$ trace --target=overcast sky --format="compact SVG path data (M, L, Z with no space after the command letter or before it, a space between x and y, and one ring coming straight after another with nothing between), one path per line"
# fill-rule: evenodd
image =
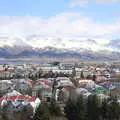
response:
M0 35L1 37L5 35L12 36L10 35L21 36L25 36L33 34L38 34L42 36L68 36L77 37L75 36L82 37L94 37L111 38L109 39L115 38L119 38L120 36L120 0L1 0L0 3Z

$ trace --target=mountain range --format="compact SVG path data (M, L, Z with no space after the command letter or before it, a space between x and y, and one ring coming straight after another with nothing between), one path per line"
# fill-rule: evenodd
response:
M52 58L78 58L82 60L119 60L120 58L120 39L109 40L105 39L90 39L75 37L71 38L73 37L45 37L38 35L30 35L28 36L21 37L19 36L11 36L13 37L7 36L0 36L0 58L9 58L7 59L14 58L41 58L45 57Z

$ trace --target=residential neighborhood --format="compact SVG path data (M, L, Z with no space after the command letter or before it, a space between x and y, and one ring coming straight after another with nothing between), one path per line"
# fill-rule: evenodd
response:
M93 63L95 62L87 63L88 62L82 63L84 62L78 63L64 63L56 62L57 64L53 63L35 64L23 64L19 65L9 64L0 65L0 112L0 118L3 120L15 120L15 116L19 118L16 120L28 120L32 119L36 111L36 110L41 104L54 102L60 106L61 107L63 103L65 106L66 102L70 99L75 100L80 96L81 96L85 99L89 99L90 97L91 96L96 95L99 100L101 101L105 99L111 99L112 97L116 97L118 103L120 103L120 66L116 63L103 63L105 62L99 63ZM23 110L26 110L26 114L24 118L22 118ZM63 107L61 112L65 112Z

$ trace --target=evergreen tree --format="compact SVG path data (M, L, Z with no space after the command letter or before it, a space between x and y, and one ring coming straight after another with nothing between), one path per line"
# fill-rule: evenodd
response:
M96 81L96 75L93 75L93 76L92 80L95 81Z
M120 104L115 100L113 100L110 104L109 102L108 111L108 119L111 120L120 120Z
M36 111L35 116L34 114L33 120L50 120L50 117L49 108L47 104L41 104Z
M77 111L76 104L70 99L69 99L64 109L65 115L66 113L66 118L69 120L77 120Z
M82 70L81 73L80 77L83 79L86 78L84 76L84 72Z
M72 68L72 77L73 79L76 75L76 71L75 68Z
M102 120L107 120L108 118L108 100L104 99L101 106L100 111L100 113Z
M86 119L85 116L86 118L85 114L86 115L85 102L82 96L79 96L77 100L76 106L77 108L77 114L76 112L77 116L77 120L85 120Z
M61 116L61 110L59 106L55 103L51 103L49 107L49 109L51 116Z
M98 99L96 95L92 96L91 95L88 99L87 106L87 112L88 120L99 120L100 114L100 110L99 103Z

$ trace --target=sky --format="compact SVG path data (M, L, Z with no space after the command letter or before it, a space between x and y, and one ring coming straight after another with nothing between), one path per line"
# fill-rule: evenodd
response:
M1 0L0 3L0 37L3 38L7 35L8 36L23 36L34 35L36 34L42 36L58 36L65 37L63 36L76 37L97 38L116 39L120 37L120 0Z

